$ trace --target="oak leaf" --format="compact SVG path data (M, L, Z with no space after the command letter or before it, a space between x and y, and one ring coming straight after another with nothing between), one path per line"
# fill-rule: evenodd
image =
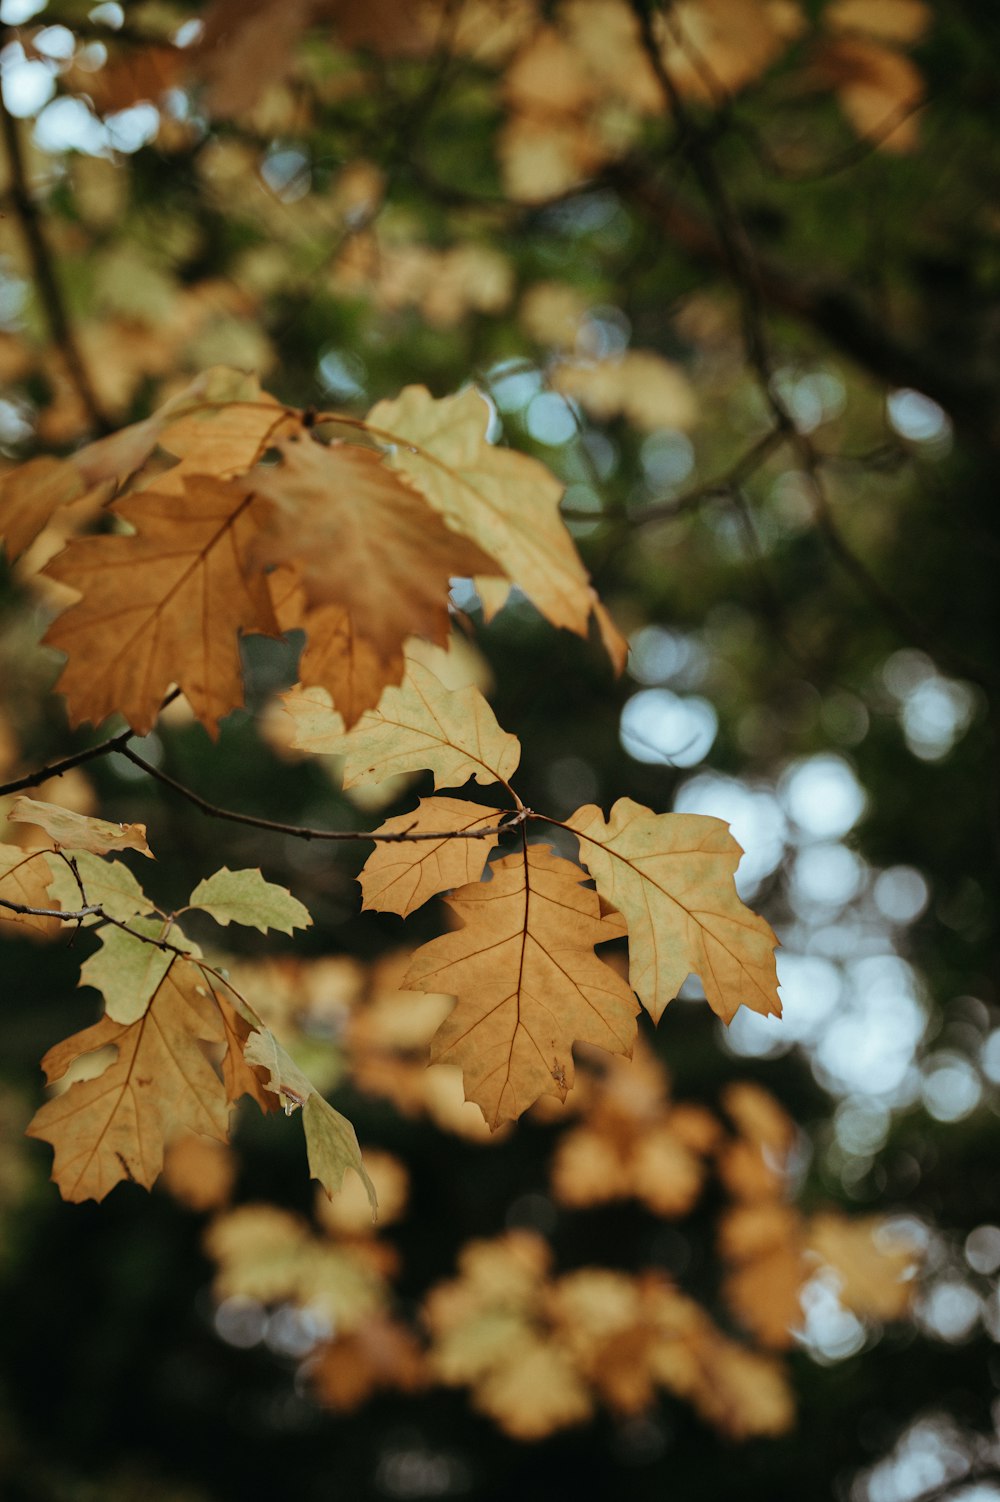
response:
M133 917L128 928L108 927L102 930L100 947L81 967L81 984L92 986L104 995L107 1017L123 1025L129 1025L142 1017L178 956L158 947L158 941L166 937L167 926L162 920ZM176 930L171 939L176 942Z
M118 824L74 812L69 809L21 795L14 802L6 816L12 821L32 824L46 831L57 847L99 855L113 851L134 850L149 858L153 858L146 839L146 826L142 824Z
M287 1114L301 1108L310 1171L331 1197L340 1188L347 1168L353 1169L364 1185L373 1217L378 1209L375 1189L365 1167L353 1126L325 1100L278 1042L270 1030L253 1032L244 1047L244 1057L248 1063L259 1066L267 1072L269 1086L280 1099Z
M31 908L52 908L56 904L48 900L48 890L52 877L43 851L26 851L20 847L3 844L0 848L0 899ZM0 932L7 932L6 925L11 924L48 937L60 927L60 919L21 914L0 906Z
M294 929L311 926L312 919L305 907L284 888L264 879L259 869L230 870L224 866L210 877L201 881L190 895L190 906L207 912L223 926L234 922L266 932L271 929L291 935Z
M737 896L733 875L743 851L723 821L706 816L678 814L657 815L628 799L620 799L606 822L598 807L586 805L566 822L580 838L580 857L593 877L600 895L624 916L629 931L630 983L656 1022L691 972L700 976L710 1007L727 1023L742 1003L764 1015L781 1015L774 955L775 936L766 921L746 908Z
M489 854L498 842L497 827L502 815L496 810L462 800L440 797L423 798L415 811L386 820L375 833L384 834L407 832L418 834L441 831L444 837L439 841L430 840L408 843L379 843L359 875L365 908L398 913L405 917L437 893L480 880ZM449 833L465 833L478 830L493 831L478 839L448 838Z
M49 1142L55 1150L52 1176L64 1198L76 1202L92 1198L100 1201L121 1180L128 1179L150 1189L162 1168L165 1145L190 1131L223 1141L227 1139L228 1105L223 1084L205 1055L202 1043L221 1041L222 1031L216 1007L206 996L197 967L175 956L143 1015L127 1026L108 1017L50 1049L41 1063L51 1084L59 1080L78 1057L113 1044L118 1054L98 1077L81 1081L41 1107L27 1129L30 1136Z
M445 524L417 490L373 449L342 443L325 444L294 434L275 443L282 462L253 470L246 480L269 504L255 552L268 565L296 563L307 606L335 605L347 613L349 633L377 656L382 666L366 675L371 681L367 694L359 695L356 683L346 705L337 698L338 681L316 676L320 658L316 651L306 657L304 682L322 682L349 725L363 709L375 706L384 685L398 680L402 647L407 636L420 635L443 645L450 629L447 601L450 578L495 570L495 562L476 545ZM314 619L310 627L314 637L321 623Z
M376 782L402 773L428 769L434 773L435 787L456 787L472 778L483 784L508 781L519 763L521 746L515 737L500 728L487 702L474 687L453 691L446 689L436 675L410 657L402 686L389 688L376 709L366 712L351 731L345 733L343 718L330 706L329 697L322 689L295 689L282 698L297 727L292 746L315 753L344 755L344 787L368 781Z
M120 861L107 861L86 851L75 851L73 858L87 904L99 904L108 915L123 921L154 911L154 906L146 896L132 872ZM54 852L49 852L46 858L52 877L49 889L51 904L67 911L77 910L84 902L78 883L66 859ZM82 921L89 924L99 921L96 915Z
M457 395L435 401L423 386L408 386L395 400L378 402L365 419L373 435L394 445L388 460L411 480L450 526L472 538L528 596L551 623L585 635L594 596L576 549L558 511L563 487L537 459L487 443L489 408L472 387Z
M165 692L176 679L203 725L214 735L216 721L243 702L238 638L241 631L280 635L264 578L248 563L247 550L255 529L253 510L261 505L241 486L207 477L186 478L183 495L170 495L151 490L117 504L115 513L136 527L135 536L101 536L74 543L48 565L47 574L79 591L83 597L54 623L44 640L70 657L57 686L67 695L72 721L98 723L118 711L138 733L152 728Z
M402 984L417 990L454 993L458 1003L433 1039L430 1060L462 1066L467 1097L479 1104L490 1127L518 1116L543 1093L564 1098L574 1079L573 1042L578 1039L627 1056L635 1038L636 1001L620 976L595 955L593 945L614 936L603 922L597 895L581 886L582 871L547 848L533 845L494 864L489 883L465 886L447 900L466 926L429 942L415 953Z
M72 465L46 455L29 461L0 479L0 540L4 540L8 559L12 563L42 531L57 510L82 496L86 487L79 473Z

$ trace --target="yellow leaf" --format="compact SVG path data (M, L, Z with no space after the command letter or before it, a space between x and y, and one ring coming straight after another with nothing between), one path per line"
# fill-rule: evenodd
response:
M55 1151L52 1176L66 1200L102 1199L119 1182L126 1178L150 1188L162 1169L165 1144L191 1131L226 1141L229 1109L223 1084L206 1057L201 1043L221 1041L222 1031L216 1006L205 996L199 970L188 962L175 957L143 1016L127 1026L107 1018L50 1049L41 1063L50 1083L59 1080L76 1058L113 1044L118 1056L96 1078L80 1081L39 1109L27 1133L50 1143Z
M490 851L496 846L499 836L495 832L478 839L447 838L407 843L379 843L359 876L366 908L408 915L435 894L480 880ZM443 797L424 798L415 811L392 818L380 825L377 833L465 832L480 829L495 829L502 816L499 811L464 801Z
M119 711L138 733L151 729L167 689L176 679L202 723L214 736L216 721L243 702L238 639L241 631L280 635L265 581L248 563L247 549L254 532L253 510L262 504L238 484L201 477L186 480L183 496L148 491L117 504L116 513L137 527L134 536L105 536L74 542L48 566L47 573L84 596L55 622L44 640L69 654L58 687L66 694L73 723L98 722Z
M462 1066L467 1098L477 1102L491 1128L517 1117L543 1093L564 1098L574 1079L573 1040L592 1043L611 1052L629 1054L635 1037L636 1001L622 979L594 953L594 945L611 936L602 923L597 895L581 886L581 870L542 846L526 846L524 851L495 863L489 883L464 887L448 900L466 926L436 939L415 952L403 983L412 989L455 994L458 1003L432 1041L431 1061Z
M473 1397L475 1407L490 1416L513 1438L524 1441L540 1439L562 1428L587 1421L593 1411L593 1399L570 1357L556 1345L535 1336L526 1336L521 1340L513 1343L503 1359L475 1387Z
M387 689L376 709L366 712L352 731L345 732L343 719L331 706L324 689L295 689L282 698L296 725L294 748L321 754L338 754L344 756L344 786L378 781L403 773L426 769L433 771L436 787L459 786L471 778L483 784L508 781L519 763L520 747L516 737L501 730L487 702L474 687L450 692L435 674L410 657L402 686Z
M919 42L930 25L933 14L924 0L833 0L824 7L821 18L825 27L836 32L854 32L901 44Z
M825 1212L812 1217L805 1238L806 1247L837 1274L840 1282L839 1296L845 1305L859 1315L881 1320L902 1319L909 1310L915 1291L914 1274L920 1262L920 1248L903 1232L895 1232L877 1216L851 1220L835 1212Z
M190 1135L178 1139L166 1149L162 1180L164 1187L179 1203L196 1212L217 1209L229 1202L236 1179L237 1165L229 1146L202 1136Z
M32 824L44 830L57 847L100 855L114 851L134 850L149 858L154 858L146 840L146 826L142 824L119 824L79 814L65 808L22 795L16 799L6 816L12 821Z
M0 845L0 898L30 908L52 908L58 905L47 896L52 874L45 859L46 851L25 851L19 846ZM62 926L59 919L19 914L0 906L0 933L9 933L8 924L49 937Z
M389 461L409 478L450 526L473 539L517 583L552 624L584 634L594 598L586 573L558 511L563 486L538 461L512 450L495 447L485 441L490 412L483 398L471 388L455 396L435 401L423 386L409 386L393 401L379 402L365 419L375 437L394 444Z
M739 901L732 877L743 851L722 821L708 816L680 814L655 815L628 798L617 801L608 822L593 804L577 810L567 824L580 838L581 859L593 876L600 894L623 915L629 929L630 983L656 1022L690 973L700 975L711 1008L728 1023L742 1003L764 1015L781 1015L773 950L776 940L768 924Z
M698 409L693 388L682 368L651 351L631 350L619 358L582 363L558 363L553 370L552 383L555 389L579 400L586 410L602 421L622 415L642 431L652 431L661 427L690 428L697 419Z

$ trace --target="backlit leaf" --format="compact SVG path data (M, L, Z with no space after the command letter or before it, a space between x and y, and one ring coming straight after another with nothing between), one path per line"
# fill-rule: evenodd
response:
M559 513L562 486L537 459L486 442L490 409L474 389L436 401L423 386L407 386L396 400L379 402L366 418L375 436L394 443L389 461L406 475L451 526L474 539L525 592L551 623L585 635L594 597L587 575Z
M151 729L166 691L176 680L203 724L214 734L216 721L243 702L238 635L250 631L279 634L265 580L247 562L247 550L254 531L252 495L235 484L202 477L186 480L183 495L147 491L117 504L116 513L137 527L135 536L104 536L76 541L48 565L47 573L84 596L50 627L45 641L69 654L58 687L66 694L72 720L98 723L117 711L141 734Z
M279 1097L287 1114L300 1107L302 1111L310 1172L331 1196L340 1188L347 1168L354 1169L365 1186L373 1216L378 1210L375 1189L366 1171L353 1126L323 1098L268 1029L252 1033L245 1047L244 1056L247 1061L266 1070L270 1087Z
M154 858L146 840L146 826L141 824L118 824L74 812L69 809L21 795L15 801L6 814L11 821L33 824L44 830L58 847L100 855L113 851L134 850L149 858Z
M491 850L496 846L499 836L495 832L482 838L378 844L359 876L366 908L408 915L438 892L479 881ZM423 798L416 810L385 821L376 833L495 830L502 816L498 811L460 800L443 797Z
M657 815L627 798L616 802L608 822L593 804L581 808L566 822L580 838L580 858L594 877L599 893L624 916L629 932L630 983L655 1021L691 972L700 976L711 1008L728 1023L741 1004L764 1015L781 1015L773 950L777 941L767 922L741 904L732 878L743 851L721 820L701 815L675 814Z
M521 750L517 739L500 728L487 702L476 688L448 691L434 673L413 659L408 659L406 676L400 688L388 688L377 708L364 714L355 728L345 734L342 718L333 710L324 691L296 689L282 698L297 727L292 745L301 750L344 756L344 786L380 781L400 773L431 769L437 787L457 787L472 778L484 784L508 780L518 765Z
M597 895L581 886L583 872L545 847L533 845L494 864L489 883L465 886L447 900L465 925L426 944L414 954L403 984L416 990L452 993L458 1003L432 1040L431 1061L461 1065L467 1098L479 1104L491 1128L519 1115L543 1093L564 1098L574 1079L573 1042L589 1042L615 1053L630 1054L635 1036L636 1001L622 978L595 954L594 945L612 936L602 923Z
M266 881L259 869L230 870L224 866L212 876L200 882L191 894L190 905L209 912L223 927L233 922L258 928L262 933L272 929L289 934L296 928L309 927L312 921L307 910L285 888Z
M80 1081L39 1109L27 1133L50 1143L56 1151L52 1174L65 1200L102 1199L119 1182L127 1178L149 1189L162 1169L165 1144L192 1131L223 1141L227 1140L228 1108L224 1086L203 1052L202 1042L220 1042L222 1033L215 1005L206 998L197 967L175 956L144 1015L127 1026L108 1017L50 1049L41 1063L50 1082L58 1080L78 1057L114 1044L118 1055L97 1077Z

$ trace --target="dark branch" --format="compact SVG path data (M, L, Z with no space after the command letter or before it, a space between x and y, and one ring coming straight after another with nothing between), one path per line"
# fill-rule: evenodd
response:
M41 218L31 192L26 171L17 122L0 96L0 127L9 165L11 181L10 191L27 243L35 285L50 331L52 340L62 354L69 376L86 411L93 429L100 434L107 434L114 430L96 395L75 337L55 271L52 257L46 241Z
M396 843L461 839L479 840L515 829L528 817L528 810L522 809L501 815L501 822L483 829L468 831L438 831L414 833L407 830L391 833L372 831L332 831L275 821L226 809L211 803L170 775L148 762L127 746L122 746L121 753L137 766L191 803L203 813L209 816L310 841L372 841L386 843Z

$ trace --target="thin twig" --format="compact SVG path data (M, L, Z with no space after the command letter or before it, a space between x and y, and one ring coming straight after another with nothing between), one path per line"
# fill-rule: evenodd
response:
M528 810L497 811L501 821L487 828L470 831L438 831L414 833L409 830L388 833L376 831L332 831L271 820L223 808L208 801L173 777L142 758L127 745L120 752L137 766L184 798L208 816L310 841L372 841L384 843L396 843L461 839L479 840L511 831L521 825L528 816Z

